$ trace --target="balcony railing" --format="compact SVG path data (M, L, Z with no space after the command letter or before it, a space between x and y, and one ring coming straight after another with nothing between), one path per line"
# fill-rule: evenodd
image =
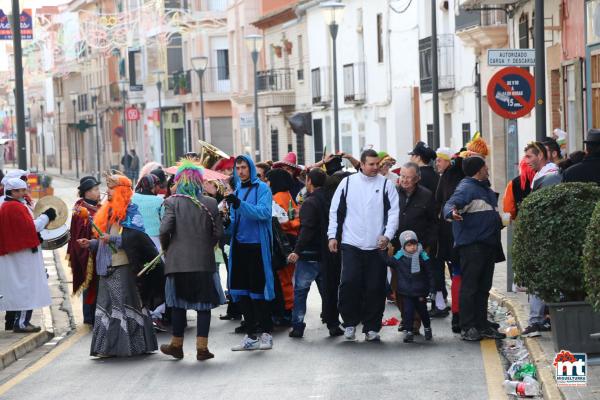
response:
M217 94L224 93L229 93L231 90L231 85L229 71L229 66L223 67L210 67L205 70L203 77L203 91L206 93L213 93Z
M356 63L352 64L348 64L343 66L344 86L344 101L347 103L361 103L365 101L365 67L364 63Z
M328 67L319 67L311 70L311 75L312 103L315 105L323 105L327 104L331 101L330 86L330 71Z
M460 31L478 26L483 27L506 25L507 21L507 14L502 10L480 10L470 11L461 7L457 16L455 17L456 31Z
M291 80L291 69L287 68L283 68L279 69L274 69L257 72L257 88L258 92L277 91L284 91L292 89Z
M178 95L183 95L191 93L191 75L192 71L188 70L189 71L184 71L175 73L169 76L168 83L168 89L173 91L173 94Z

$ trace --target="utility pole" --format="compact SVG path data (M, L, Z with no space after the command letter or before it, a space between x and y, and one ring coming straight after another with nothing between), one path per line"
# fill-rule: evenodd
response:
M536 141L543 141L546 136L546 97L545 78L546 74L545 67L545 49L544 26L544 0L535 0L534 38L535 56L535 88L536 102L535 106L536 126Z
M433 143L429 143L429 146L433 148L434 150L440 147L440 137L439 114L439 83L438 60L437 22L437 0L431 0L431 54L432 86L433 125Z
M15 82L15 107L17 131L18 163L18 169L27 170L26 136L25 129L24 91L23 84L22 46L21 40L20 19L20 13L19 0L12 0L12 18L11 25L13 37L14 60Z

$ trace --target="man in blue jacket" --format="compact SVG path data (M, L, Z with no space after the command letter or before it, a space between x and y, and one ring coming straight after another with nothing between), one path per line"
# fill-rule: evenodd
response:
M487 304L492 283L495 263L502 261L504 257L500 240L501 220L497 207L497 195L490 189L488 168L483 158L474 156L464 159L463 164L463 170L466 176L459 184L454 193L446 203L443 212L445 218L453 220L453 227L454 245L459 251L462 274L462 284L460 296L460 313L461 339L469 341L478 341L484 337L496 339L506 337L488 324L487 316Z
M239 302L246 323L247 333L241 344L232 348L233 351L265 350L271 349L273 344L271 315L269 302L274 299L274 281L271 263L272 235L272 197L270 188L258 178L253 160L246 156L237 156L234 173L235 192L227 195L226 200L230 208L231 236L228 283L229 291L234 302ZM262 334L258 338L257 333Z

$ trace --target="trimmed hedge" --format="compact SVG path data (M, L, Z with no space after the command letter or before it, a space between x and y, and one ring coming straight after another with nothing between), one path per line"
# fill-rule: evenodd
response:
M597 202L600 201L600 186L588 183L564 183L541 189L529 195L521 205L516 223L512 251L514 262L515 281L518 285L527 287L528 293L535 293L546 302L577 301L585 299L584 281L582 260L583 246L586 235L586 230Z
M595 311L600 311L600 201L596 205L589 224L586 230L586 237L583 248L583 267L586 292L588 296L587 300L591 304Z

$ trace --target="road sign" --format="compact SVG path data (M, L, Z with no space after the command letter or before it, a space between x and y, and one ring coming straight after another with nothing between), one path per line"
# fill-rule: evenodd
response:
M254 119L254 115L251 113L241 113L239 117L240 119L240 128L252 128L255 126Z
M533 77L526 69L515 67L508 67L500 70L490 79L487 90L487 99L490 106L495 113L506 119L516 119L526 115L535 107L535 86Z
M127 108L126 109L126 120L129 121L138 121L140 118L140 114L139 110L135 107L129 107Z
M531 66L535 66L535 49L488 49L488 66L520 66L524 67Z

